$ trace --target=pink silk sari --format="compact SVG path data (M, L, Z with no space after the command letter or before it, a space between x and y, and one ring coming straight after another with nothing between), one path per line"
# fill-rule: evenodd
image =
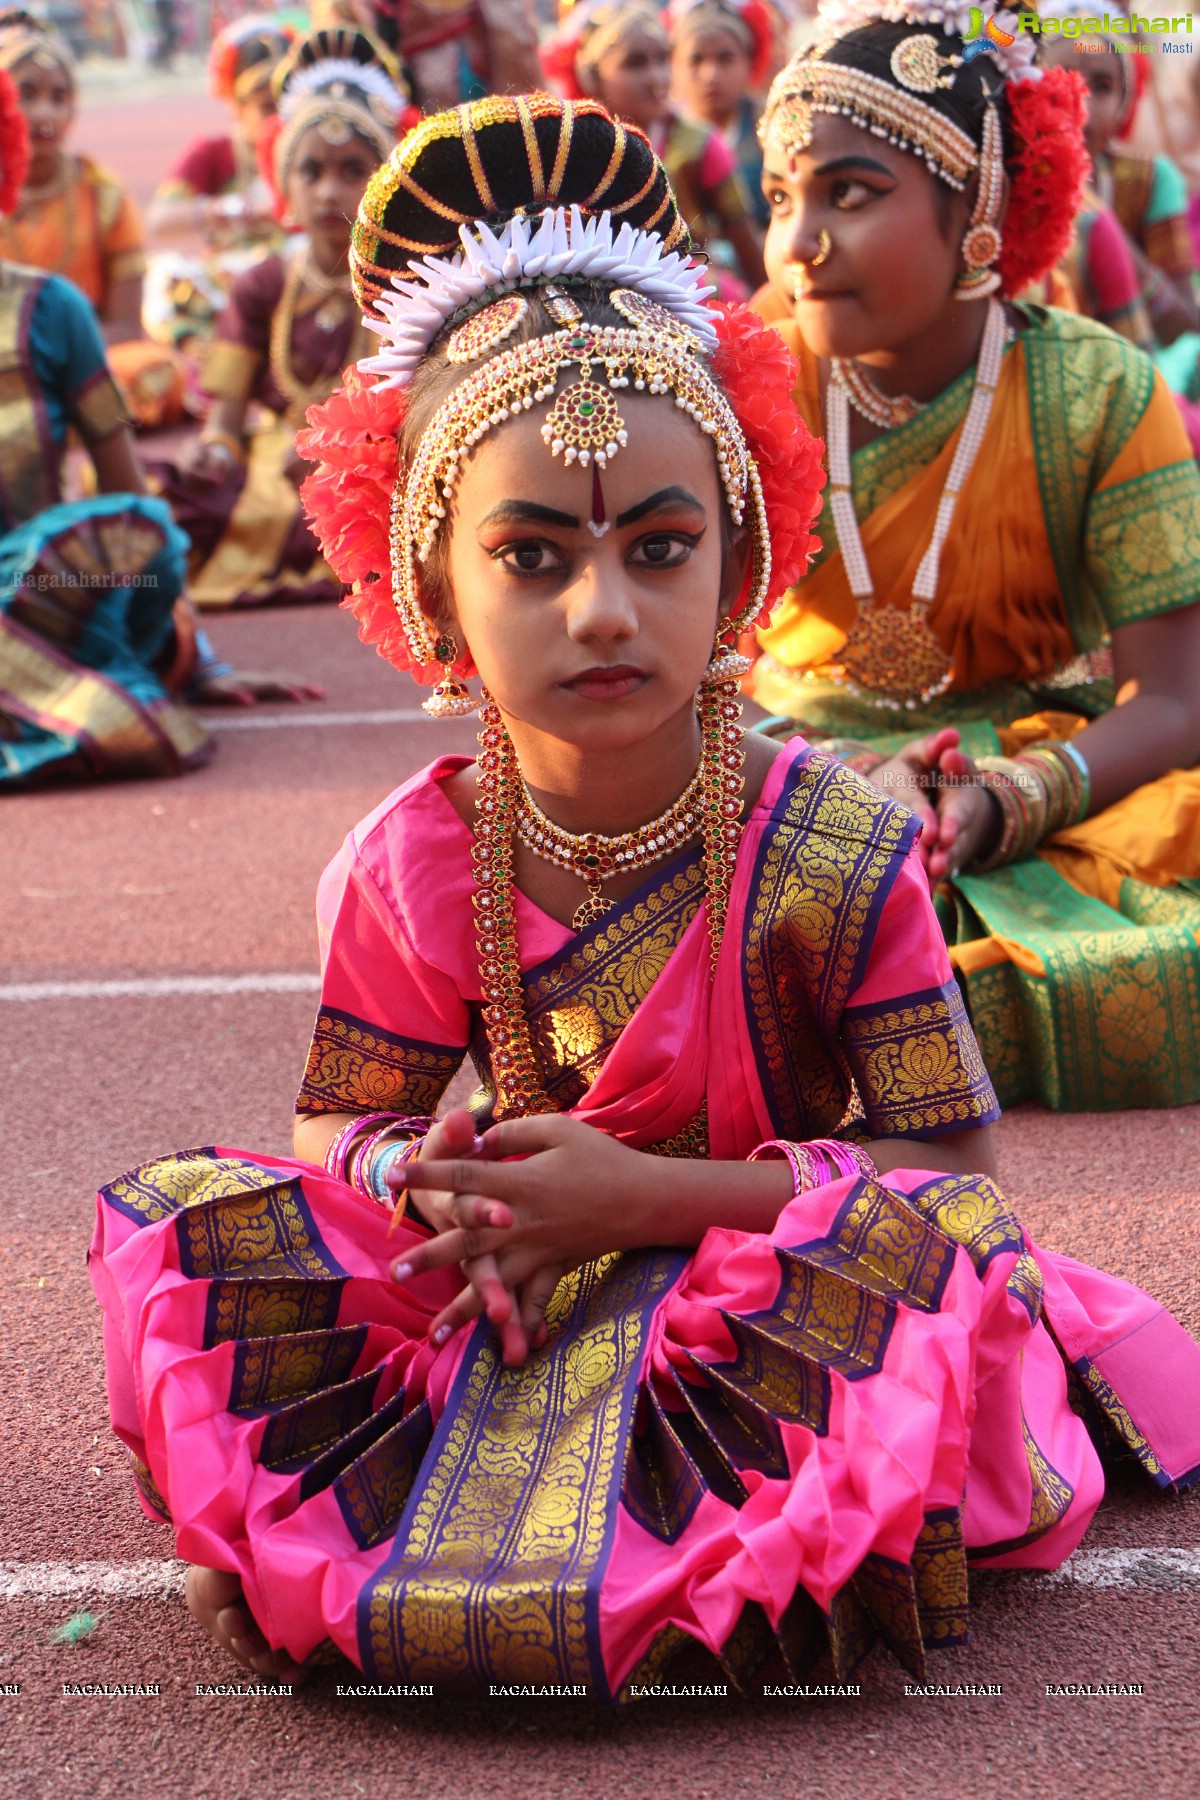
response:
M679 1649L705 1650L743 1687L772 1665L800 1674L827 1650L843 1676L880 1637L915 1672L928 1649L966 1636L966 1566L1054 1568L1079 1542L1104 1490L1100 1460L1067 1387L1167 1486L1200 1473L1200 1350L1163 1309L1133 1286L1032 1246L990 1181L912 1171L838 1181L795 1199L767 1235L712 1229L697 1248L603 1258L560 1283L547 1345L520 1370L503 1369L490 1326L467 1327L437 1351L423 1333L458 1281L444 1271L397 1287L387 1267L421 1228L390 1230L387 1212L308 1164L207 1148L160 1159L102 1189L91 1269L103 1310L113 1425L129 1449L147 1512L173 1521L181 1558L236 1571L268 1640L302 1661L331 1643L380 1683L433 1682L436 1691L569 1686L612 1701L659 1677ZM670 947L570 1102L573 1115L636 1146L740 1159L767 1136L830 1131L855 1086L872 1132L954 1129L990 1113L903 815L835 763L801 748L779 758L745 829L716 980L709 980L706 909L684 860L579 938L520 901L526 1000L548 1066L590 991L600 1016L614 1004L605 973L666 934ZM476 986L466 832L437 784L445 763L415 780L360 828L322 886L325 988L300 1105L335 1110L438 1088L469 1038Z

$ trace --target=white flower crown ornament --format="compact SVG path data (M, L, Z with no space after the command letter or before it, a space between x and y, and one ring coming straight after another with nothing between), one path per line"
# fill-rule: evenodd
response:
M463 250L450 258L426 256L410 265L406 277L392 276L392 290L381 294L376 304L384 319L364 317L363 324L382 338L384 349L358 364L364 372L379 377L379 386L407 388L434 339L455 313L486 296L494 300L522 286L539 286L566 278L594 281L633 291L658 304L695 335L703 352L711 354L718 342L707 300L716 290L705 282L705 270L677 251L663 254L661 239L624 223L615 233L611 213L585 219L579 207L547 209L535 225L519 215L495 233L483 221L459 227Z
M322 95L337 83L377 101L386 109L398 116L406 104L404 97L384 69L375 64L340 57L322 59L290 75L279 99L279 112L282 119L289 120L304 102Z

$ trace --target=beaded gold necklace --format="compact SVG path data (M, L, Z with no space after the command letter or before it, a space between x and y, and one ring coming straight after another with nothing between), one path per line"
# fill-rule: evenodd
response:
M515 917L513 848L525 794L517 758L497 706L485 692L479 739L477 802L472 868L475 886L473 898L482 1005L496 1095L495 1119L556 1111L545 1090L526 1011ZM740 691L734 679L704 685L697 700L701 737L698 808L703 836L703 867L708 916L711 970L715 975L741 827L744 750L742 742Z
M288 265L282 295L271 317L269 336L269 367L276 386L288 403L288 416L302 423L308 406L326 399L337 382L343 364L357 359L367 338L361 324L356 324L350 346L338 356L332 368L307 384L297 376L292 363L292 335L300 295L305 287L315 287L318 292L342 291L340 280L323 276L319 285L313 281L308 256L293 259ZM344 303L328 299L319 311L335 304L342 319L353 306L347 278Z
M830 360L831 377L845 388L850 402L860 414L873 424L883 429L891 429L909 422L925 405L908 394L889 395L879 388L866 369L853 360L834 356Z
M572 927L579 931L612 909L615 903L601 895L602 884L615 875L651 867L684 845L700 828L699 801L702 784L702 763L675 802L655 819L630 832L614 835L596 833L574 834L555 824L537 805L525 783L515 828L520 841L536 856L571 873L586 884L587 896L573 914Z

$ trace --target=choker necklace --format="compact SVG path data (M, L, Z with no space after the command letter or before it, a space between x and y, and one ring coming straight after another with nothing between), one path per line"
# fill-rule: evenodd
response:
M497 707L484 689L479 745L475 840L472 857L474 915L482 1008L496 1097L495 1120L558 1110L546 1093L528 1019L521 973L514 901L513 844L527 800L515 751ZM697 810L703 835L703 865L711 970L715 977L740 834L744 759L740 691L736 679L703 686L697 700L702 742Z
M685 844L700 828L699 800L703 779L703 761L677 800L654 820L630 832L613 835L594 833L572 834L549 819L534 800L526 783L517 818L516 836L535 856L567 870L586 884L587 896L572 915L572 927L578 931L610 911L615 903L601 896L602 883L617 874L651 867Z
M326 297L313 313L314 321L322 331L332 332L342 324L352 306L352 280L348 266L338 275L330 276L320 269L310 244L306 250L300 267L300 281L303 286Z
M302 279L305 285L319 292L330 294L351 291L352 279L348 265L333 275L326 274L318 264L310 244L304 254L302 265Z
M990 300L970 403L938 506L932 537L913 581L911 607L863 607L874 598L874 588L854 508L849 433L848 390L832 379L826 393L826 424L830 481L830 504L849 585L859 610L837 659L843 671L839 681L876 706L894 710L926 704L948 690L955 673L946 652L926 621L930 605L936 595L941 554L960 493L969 478L985 434L1000 374L1006 335L1004 310L997 300Z
M27 184L22 188L19 199L19 206L22 210L26 206L40 204L56 196L66 187L70 173L70 165L65 154L59 151L59 165L55 173L49 180L37 185Z
M858 412L871 423L883 429L890 429L908 423L926 404L906 394L891 396L881 390L865 369L852 359L833 357L830 361L831 379L845 389L848 399Z

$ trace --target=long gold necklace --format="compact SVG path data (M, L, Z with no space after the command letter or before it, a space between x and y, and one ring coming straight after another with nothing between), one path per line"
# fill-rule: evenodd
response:
M910 607L872 606L874 587L854 508L847 389L832 379L826 391L826 432L830 477L830 506L850 590L859 607L837 661L841 664L840 682L877 707L895 710L927 704L948 690L955 676L951 660L927 620L937 589L941 554L957 505L984 440L1000 375L1007 330L1002 306L993 299L988 306L971 399L938 506L932 536L913 581Z
M482 1005L496 1095L495 1119L556 1111L546 1093L527 1016L521 975L514 898L513 848L523 801L523 785L515 752L497 708L485 691L479 742L476 821L472 865L475 886L473 898ZM711 969L714 975L724 928L741 826L744 750L740 723L741 703L737 681L729 680L704 686L697 701L702 741L698 805L704 845L703 867L708 916Z
M653 866L685 844L700 828L699 804L703 769L702 762L677 800L658 817L630 832L613 835L596 833L574 834L557 825L538 807L527 785L523 783L523 797L518 810L516 836L534 855L570 872L586 884L587 897L574 912L572 926L579 931L612 909L615 902L602 896L601 885L616 875Z
M306 256L288 264L281 298L272 315L269 336L269 367L276 386L287 402L289 415L302 422L308 406L328 398L344 364L357 359L359 350L358 339L365 339L361 326L356 327L351 344L336 360L333 368L306 384L296 375L291 359L292 336L298 302L303 288L311 283Z

